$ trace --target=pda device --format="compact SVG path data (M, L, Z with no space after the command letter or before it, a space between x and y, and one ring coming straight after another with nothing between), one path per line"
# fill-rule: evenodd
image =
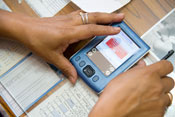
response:
M137 62L149 51L150 47L124 22L119 22L121 23L115 23L111 24L111 26L116 27L120 27L121 29L120 33L116 34L117 35L103 36L97 36L93 39L85 46L71 57L70 60L76 69L78 74L89 87L91 87L95 92L100 93L113 78L125 71L131 67Z

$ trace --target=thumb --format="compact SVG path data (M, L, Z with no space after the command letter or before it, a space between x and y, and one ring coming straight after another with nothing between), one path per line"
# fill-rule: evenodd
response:
M69 60L62 55L58 55L57 59L54 61L54 65L55 64L57 68L59 68L70 81L71 83L75 84L77 79L77 73L75 69L71 63L70 64Z

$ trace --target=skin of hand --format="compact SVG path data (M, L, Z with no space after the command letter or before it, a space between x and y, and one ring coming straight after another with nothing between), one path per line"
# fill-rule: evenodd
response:
M174 86L174 80L166 75L172 72L173 68L172 64L169 62L164 60L157 63L153 64L149 66L145 66L145 64L143 61L139 63L136 67L131 69L124 73L118 76L111 81L104 90L95 106L94 107L89 115L89 117L163 117L164 114L167 108L170 104L171 103L169 98L167 94Z
M83 23L80 14L79 16L80 11L76 11L66 15L57 16L49 18L36 18L27 16L20 14L11 13L4 11L0 10L0 36L2 36L12 38L20 42L29 48L35 53L44 59L48 62L55 65L58 68L67 76L72 83L75 83L77 78L77 73L75 69L68 59L64 57L63 53L67 48L69 45L75 42L93 37L94 36L107 35L111 35L116 34L120 32L120 28L108 26L106 25L99 25L102 24L108 24L114 22L121 22L124 18L124 14L118 14L112 13L114 14L100 13L89 13L88 16L89 24L83 25Z

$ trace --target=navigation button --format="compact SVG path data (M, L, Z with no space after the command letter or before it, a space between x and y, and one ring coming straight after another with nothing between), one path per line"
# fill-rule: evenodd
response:
M95 74L95 70L89 65L87 65L83 70L83 71L87 77L91 77Z
M81 58L82 57L78 56L75 58L75 61L79 61Z
M85 61L81 61L79 64L80 67L82 67L86 64Z
M93 82L97 82L99 80L99 76L95 75L97 76L95 76L92 78Z

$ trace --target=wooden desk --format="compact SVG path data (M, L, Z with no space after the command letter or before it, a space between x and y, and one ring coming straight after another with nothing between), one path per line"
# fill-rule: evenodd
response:
M116 12L121 12L125 13L126 16L125 21L137 34L141 36L142 35L150 28L160 19L164 16L175 7L175 0L131 0L133 1L121 9ZM4 0L7 4L14 12L18 12L26 14L33 17L38 17L28 5L24 2L21 3L23 4L19 4L18 5L17 0ZM69 58L69 57L84 45L87 41L81 41L81 42L74 44L69 47L65 53L65 56ZM66 14L79 9L78 7L71 2L63 9L58 13L57 14L57 15L61 15ZM43 100L46 98L56 90L59 86L57 86L42 99ZM41 101L37 102L40 103L40 102Z
M121 12L125 13L126 16L125 21L137 34L141 36L142 35L160 19L164 16L175 7L175 0L132 0L130 3L121 9L116 12ZM4 0L7 4L14 12L18 12L26 14L33 17L38 17L30 7L23 1L22 4L18 4L17 0ZM83 46L87 41L83 41L77 44L74 44L67 49L69 50L65 52L65 56L69 58L69 57ZM78 7L71 2L69 4L58 13L55 15L61 15L66 14L79 9Z

